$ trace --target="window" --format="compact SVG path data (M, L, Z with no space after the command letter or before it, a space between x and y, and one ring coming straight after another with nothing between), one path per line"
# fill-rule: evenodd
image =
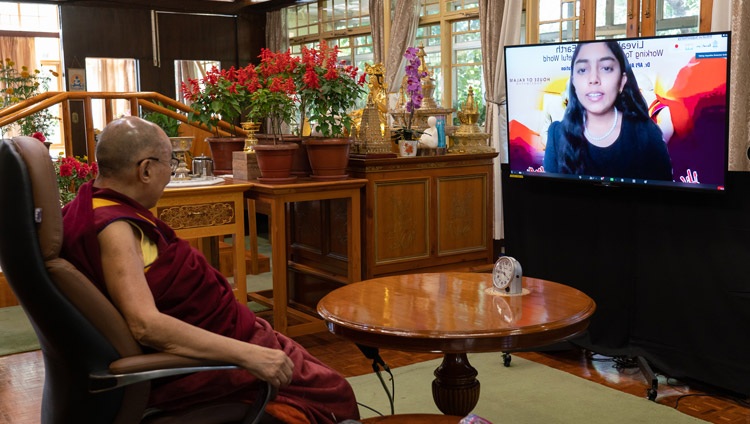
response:
M22 3L0 2L0 30L11 31L20 31L51 32L58 33L60 27L58 19L58 13L57 6L40 4Z
M321 33L327 33L354 28L370 26L369 15L369 0L323 0L319 2Z
M705 32L710 31L710 17L713 0L526 0L526 38L529 43L539 43L611 38Z
M426 17L424 16L438 15L442 12L440 6L441 0L423 0L421 5L420 16Z
M317 3L310 3L308 4L287 8L286 11L288 31L288 39L293 39L318 34L318 7Z
M416 46L424 46L425 54L425 61L432 76L436 80L436 85L433 97L438 105L442 104L444 85L440 83L444 80L442 67L441 30L441 25L439 23L424 26L420 26L417 30L416 41Z
M100 92L138 92L137 75L137 61L133 59L95 58L85 58L87 91ZM106 123L104 100L92 100L93 124L95 128L103 129ZM112 102L112 113L115 118L126 115L138 116L138 111L131 111L128 99L117 99Z
M339 59L359 68L360 72L364 72L365 63L373 63L373 42L370 27L369 0L318 0L320 1L302 5L285 8L287 25L289 29L290 50L293 55L301 56L302 46L310 48L317 48L321 39L325 39L330 45L336 45L340 48ZM361 108L365 106L366 99L363 95L356 107Z
M481 40L479 30L479 19L471 19L453 22L451 35L452 43L452 80L454 84L452 88L452 107L458 110L465 100L472 86L478 106L480 110L480 123L484 122L485 107L482 96L484 89L484 84L482 66ZM459 125L457 120L453 123Z
M60 55L61 50L59 37L60 29L58 17L58 7L54 5L10 2L0 2L0 37L3 41L2 46L3 56L0 60L11 59L19 66L26 66L30 69L38 69L46 74L50 71L54 71L58 76L49 81L49 91L59 91L63 88L62 80L63 76ZM63 149L62 138L64 131L61 127L62 120L58 120L59 124L51 128L46 138L53 143L49 150L54 154ZM61 106L57 105L47 110L58 119L61 115ZM12 37L17 42L9 42ZM26 40L21 43L17 40Z
M427 65L436 81L436 86L433 97L439 105L454 108L465 100L470 86L474 88L476 98L479 102L482 122L484 107L482 100L483 83L480 33L478 14L479 0L420 0L420 21L414 46L424 46ZM302 46L315 46L322 38L341 48L341 58L363 70L366 62L372 62L374 56L370 24L369 0L319 0L315 2L285 8L292 54L300 55ZM397 0L393 0L389 3L393 9ZM390 90L397 91L398 87L390 87Z
M447 11L453 12L454 11L459 11L473 9L477 9L479 6L479 0L449 0L445 2L447 7Z
M285 8L290 44L292 46L325 39L331 41L346 35L356 35L370 33L369 0L320 0L316 2Z
M483 124L485 107L482 94L484 89L480 31L480 24L478 16L479 0L421 0L420 24L418 28L416 46L423 46L426 54L425 60L435 79L436 86L433 97L440 106L459 109L467 97L469 87L473 88L480 111L479 125ZM434 13L427 13L434 10L439 10ZM458 124L457 118L453 123Z

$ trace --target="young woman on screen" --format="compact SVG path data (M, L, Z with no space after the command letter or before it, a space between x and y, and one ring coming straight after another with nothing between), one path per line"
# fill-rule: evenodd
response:
M567 107L562 121L553 122L548 131L548 139L544 157L544 172L622 178L673 180L671 162L661 131L649 116L648 107L639 89L636 79L618 42L614 41L579 43L573 54Z

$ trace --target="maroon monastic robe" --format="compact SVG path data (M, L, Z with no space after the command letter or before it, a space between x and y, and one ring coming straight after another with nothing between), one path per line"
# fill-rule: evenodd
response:
M295 365L292 383L279 391L275 401L287 404L301 410L312 423L333 423L347 419L358 419L358 410L351 387L341 375L324 365L291 339L274 331L266 321L257 317L244 305L235 300L230 284L216 269L209 265L204 256L185 241L178 238L172 229L135 201L115 191L96 188L91 181L81 187L76 198L63 208L64 238L61 256L69 261L88 277L108 297L104 277L97 234L113 221L125 219L141 228L146 236L157 243L159 257L144 271L158 309L162 312L191 324L225 336L270 348L281 349L291 358ZM254 400L254 393L250 387L258 380L245 370L203 372L177 378L165 379L153 382L150 405L158 408L171 409L220 398ZM94 197L98 205L94 209Z

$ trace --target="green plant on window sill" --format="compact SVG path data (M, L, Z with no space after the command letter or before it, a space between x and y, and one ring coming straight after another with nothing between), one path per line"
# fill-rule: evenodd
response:
M59 75L55 72L50 70L49 76L37 69L30 71L27 66L22 66L19 70L13 60L6 58L0 65L0 89L3 93L0 97L0 110L32 98L49 90L51 79ZM40 133L46 138L50 136L53 129L58 123L58 119L47 108L10 124L10 129L17 130L18 134L29 135ZM2 128L3 135L8 129Z
M181 121L177 119L155 111L144 111L142 114L142 118L157 125L166 133L168 137L179 137L179 129ZM159 106L164 107L171 111L176 112L176 108L164 105L160 102L154 102Z

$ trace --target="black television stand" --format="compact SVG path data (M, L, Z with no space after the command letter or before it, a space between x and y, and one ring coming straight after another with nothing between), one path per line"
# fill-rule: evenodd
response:
M647 360L642 356L637 356L636 359L638 366L640 370L647 382L650 386L647 390L647 398L654 402L657 396L658 384L658 379L652 369Z

